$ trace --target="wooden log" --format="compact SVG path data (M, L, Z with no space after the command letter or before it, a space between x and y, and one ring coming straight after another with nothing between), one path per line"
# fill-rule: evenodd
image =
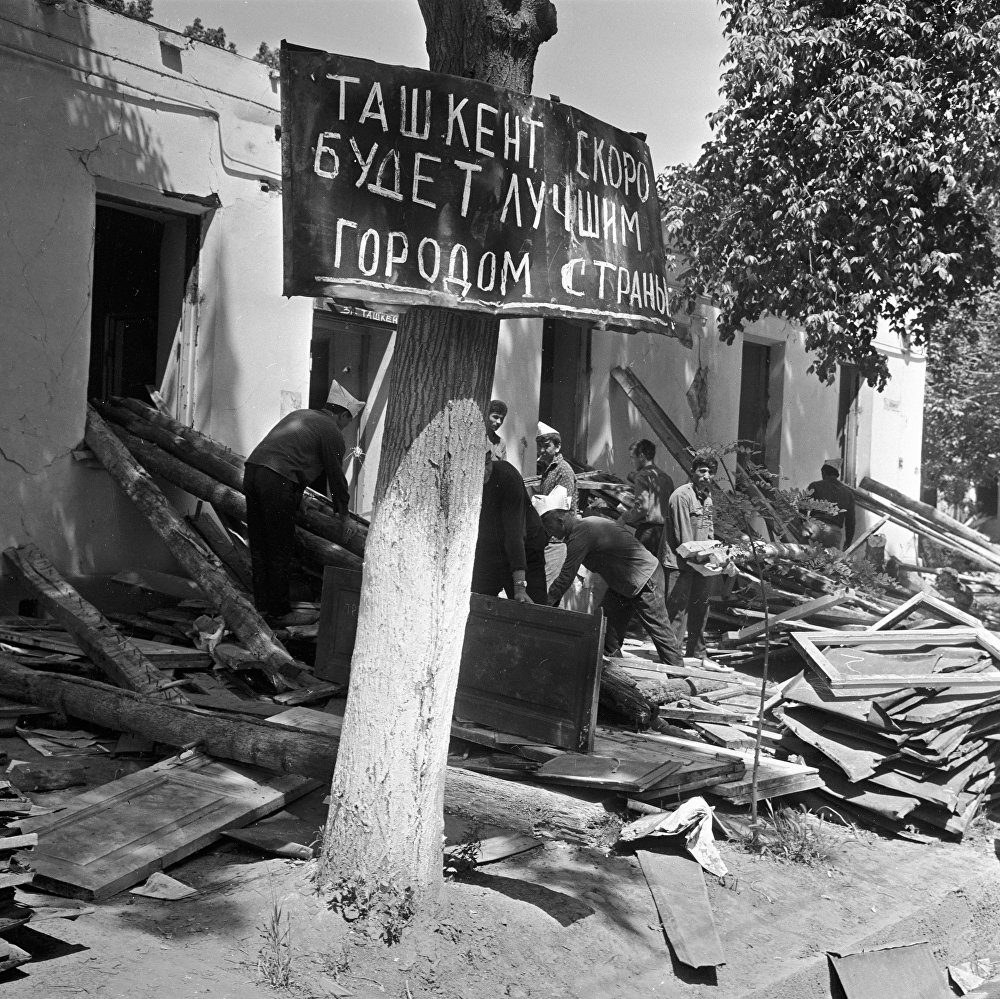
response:
M867 540L883 527L890 519L887 514L882 516L873 524L867 528L853 540L851 544L844 550L844 557L851 555L858 549L865 544Z
M867 539L865 551L865 561L876 570L880 571L884 568L885 558L885 550L887 542L886 538L881 535L873 535Z
M159 447L117 426L111 425L111 429L137 461L149 472L162 478L197 498L210 503L223 514L239 521L246 520L246 501L242 492L226 486ZM300 513L299 520L319 526L324 533L321 537L300 526L296 526L296 537L303 555L311 562L320 567L331 565L360 570L362 559L329 539L330 534L343 535L343 524L337 519L318 514L304 515Z
M606 663L602 672L600 684L600 703L628 719L637 726L646 727L651 723L656 713L654 707L640 690L636 681L619 666Z
M687 471L691 460L690 445L684 434L673 422L652 396L641 381L630 368L617 367L612 370L611 375L681 468Z
M991 551L938 529L911 512L897 506L891 501L858 488L847 486L859 505L878 514L888 514L893 522L916 534L959 553L981 567L994 572L1000 570L1000 557Z
M331 779L338 749L338 738L298 728L271 724L252 716L220 715L190 706L151 702L140 695L76 677L34 672L0 653L0 686L7 694L116 731L129 732L166 745L183 748L195 744L209 755L321 780ZM604 805L543 788L449 767L445 787L445 808L484 823L500 825L519 832L546 835L604 849L616 840L622 819Z
M140 420L127 420L131 432L147 440L152 440L169 453L233 489L242 492L245 459L208 436L176 421L136 400L116 398L114 407L104 409L114 421L119 413L129 413ZM306 489L299 514L302 526L320 537L341 545L353 554L362 557L367 536L367 523L353 515L343 518L336 512L331 501L315 490Z
M971 528L930 505L914 499L897 490L869 477L864 477L859 484L860 488L877 495L911 512L947 533L954 534L976 546L1000 556L1000 545L995 544L985 535Z
M244 460L241 456L222 446L206 435L176 422L136 400L120 398L112 402L99 402L94 405L105 420L121 427L133 435L154 444L231 489L242 492Z
M249 600L232 585L223 566L172 508L166 498L147 472L138 464L93 408L88 406L85 438L87 443L163 540L172 554L198 585L206 598L224 618L231 629L271 676L275 685L284 688L301 686L297 678L308 671L290 656Z
M80 647L114 683L152 698L186 704L186 698L175 688L166 686L173 678L163 673L130 641L121 635L110 621L95 607L84 599L59 573L42 551L33 544L5 549L4 558L47 609L73 637Z
M184 518L226 567L245 592L252 593L252 567L248 552L235 544L229 532L204 511L200 509L195 513Z

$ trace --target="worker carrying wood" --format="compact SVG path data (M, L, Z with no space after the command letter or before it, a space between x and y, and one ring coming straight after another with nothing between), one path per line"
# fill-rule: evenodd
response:
M660 562L623 525L602 517L581 517L572 510L545 511L541 517L543 526L551 538L567 543L567 556L558 577L549 588L548 603L557 606L582 565L602 577L609 588L600 604L606 619L604 651L609 656L620 655L622 642L633 614L639 617L662 662L676 666L684 665L681 649L666 613L664 601L664 576Z
M349 492L342 465L346 448L343 431L366 405L355 398L334 379L324 408L297 410L283 417L252 452L246 462L244 475L249 543L251 554L255 605L267 622L276 627L313 623L319 617L314 611L292 611L290 597L295 533L295 517L305 490L325 472L332 502L338 514L347 515Z
M505 461L507 457L507 450L505 442L499 435L499 431L505 421L508 411L507 404L501 400L494 399L490 401L487 417L487 436L494 459Z
M826 459L821 466L821 479L808 484L810 498L834 504L839 508L837 514L813 509L809 514L814 521L812 540L825 546L841 549L851 544L855 535L856 513L855 499L849 489L840 481L841 459Z
M494 453L489 441L485 457L484 483L472 580L472 592L496 596L503 589L509 597L523 603L547 603L545 568L545 550L548 540L539 516L530 502L524 482L516 468L506 461L494 459Z
M656 445L647 439L640 439L630 444L629 451L634 467L627 477L632 484L635 501L633 507L622 515L621 522L633 528L637 538L651 553L660 558L669 499L675 488L672 478L655 463Z
M699 659L705 668L719 668L707 655L704 632L713 580L694 569L691 564L692 560L708 561L708 553L695 555L686 560L677 549L686 542L703 542L714 540L714 508L711 492L713 478L718 469L718 458L708 449L699 449L692 457L689 482L675 489L669 497L661 556L665 574L666 611L679 644L684 646L687 656Z

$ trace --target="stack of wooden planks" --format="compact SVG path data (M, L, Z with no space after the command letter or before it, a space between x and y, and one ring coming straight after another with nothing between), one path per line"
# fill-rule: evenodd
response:
M30 960L31 956L4 935L29 921L32 914L31 908L16 902L16 888L32 883L34 875L30 861L30 853L37 844L37 835L33 833L21 833L17 827L21 819L32 811L32 802L21 794L6 781L0 781L0 974Z
M1000 755L1000 642L983 628L923 628L888 630L877 628L864 633L817 632L793 636L808 668L784 686L776 713L785 730L778 748L816 765L825 784L816 796L841 814L867 818L889 831L961 837L976 813L994 797L995 767ZM896 627L906 619L899 617L892 622Z

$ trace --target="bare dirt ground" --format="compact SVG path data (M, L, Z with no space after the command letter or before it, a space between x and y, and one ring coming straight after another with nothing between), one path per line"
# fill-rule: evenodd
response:
M411 932L395 947L363 945L355 927L329 911L311 887L311 862L271 859L240 844L223 841L169 870L170 875L199 890L191 899L169 903L122 893L74 920L54 919L26 928L19 943L37 959L0 979L3 999L91 996L106 999L253 999L258 996L471 999L482 997L612 999L647 996L745 999L815 999L830 994L825 952L881 943L929 940L942 966L1000 950L1000 866L994 853L993 824L983 822L965 844L923 845L838 830L823 840L832 853L810 866L756 856L735 841L719 844L731 874L724 883L706 874L710 900L728 962L717 971L695 972L673 960L641 871L631 854L610 855L553 842L448 884L436 928ZM266 939L276 905L282 910L281 929L288 932L291 982L276 990L261 980L257 958L280 954ZM316 816L318 802L306 800L299 811Z

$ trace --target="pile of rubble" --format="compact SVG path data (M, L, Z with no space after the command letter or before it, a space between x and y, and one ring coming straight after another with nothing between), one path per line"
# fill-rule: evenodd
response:
M22 890L28 883L66 895L96 900L130 886L231 829L248 826L330 779L339 739L345 688L315 669L316 627L275 634L252 607L240 456L135 401L120 400L88 414L86 462L100 459L167 544L188 577L141 571L122 573L116 579L145 593L129 613L102 613L63 579L43 552L29 543L3 554L40 614L0 619L0 724L35 753L29 764L11 762L0 794L0 945L0 969L29 958L2 935L32 912ZM618 841L627 809L653 817L696 795L735 809L757 799L792 795L904 835L962 836L972 816L991 801L1000 725L1000 646L979 618L953 604L862 573L853 581L845 565L879 551L876 525L847 553L818 559L793 518L771 506L778 541L765 539L712 609L711 656L722 670L664 666L639 639L627 639L622 656L590 671L597 726L585 717L574 737L559 745L457 716L446 791L447 807L481 822L606 848ZM299 514L302 563L316 575L359 570L368 526L358 518L339 519L320 495L309 493ZM142 832L142 846L126 838L110 853L79 862L79 839L134 825ZM589 493L616 505L629 502L628 484L584 471ZM195 513L182 518L152 477L175 484L201 501ZM81 765L96 754L123 761L113 781ZM166 799L203 817L187 823L184 814L158 814ZM45 795L78 785L85 790L66 793L50 808ZM584 654L600 660L599 628ZM995 587L993 577L965 575L984 590ZM210 809L189 789L195 785L213 797ZM763 485L742 483L766 502Z

